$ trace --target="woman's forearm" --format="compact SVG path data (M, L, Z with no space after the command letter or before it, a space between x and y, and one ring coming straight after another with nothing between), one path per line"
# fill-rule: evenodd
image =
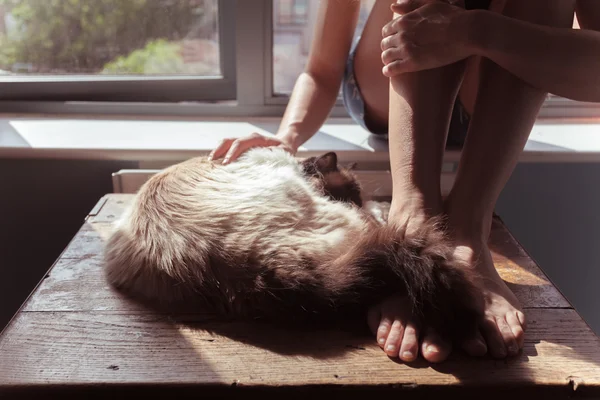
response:
M485 11L471 11L471 18L469 40L473 53L488 58L531 85L553 94L574 100L599 102L600 96L600 33L595 31L554 28L524 22Z
M296 83L278 132L277 136L295 151L315 134L326 120L335 103L342 80L360 10L360 1L321 1L319 5L313 33L314 40L312 44L305 71L301 74Z
M278 131L277 136L291 147L295 151L316 133L326 120L337 98L340 84L340 79L333 79L333 82L326 82L326 79L320 79L304 71L299 77L296 83Z

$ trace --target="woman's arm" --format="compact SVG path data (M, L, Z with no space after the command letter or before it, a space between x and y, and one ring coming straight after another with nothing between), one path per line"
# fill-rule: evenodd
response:
M343 75L360 9L360 1L334 0L322 0L320 4L309 57L305 70L297 80L276 137L266 137L255 133L242 138L229 138L222 141L220 145L211 152L209 159L225 158L222 163L226 164L233 161L246 151L254 147L280 147L293 154L297 152L298 148L315 134L325 121L335 103Z
M495 14L476 11L472 16L474 21L471 39L471 45L474 53L490 59L512 73L533 86L556 95L575 100L584 101L600 102L600 33L596 31L552 28L519 21ZM488 32L482 34L474 32Z
M311 50L305 71L300 75L296 83L278 132L277 137L286 143L295 151L318 131L328 116L337 98L360 9L360 1L350 1L328 0L320 2L317 21L314 30Z
M384 50L384 74L389 76L447 65L471 55L478 55L488 58L533 86L556 95L580 101L600 101L600 33L589 30L577 30L565 28L554 28L520 21L487 11L467 11L441 2L405 0L398 5L406 14L384 28L382 46Z

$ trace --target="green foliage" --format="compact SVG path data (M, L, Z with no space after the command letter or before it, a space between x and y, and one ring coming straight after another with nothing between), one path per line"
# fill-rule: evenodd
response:
M176 53L175 45L166 42L183 39L202 13L197 0L0 0L0 5L11 13L16 23L16 30L9 35L0 38L0 69L12 70L15 63L27 63L33 65L36 72L55 72L92 73L102 71L105 64L117 59L108 69L123 68L137 71L142 59L151 57L163 63ZM127 59L118 58L133 52ZM145 48L139 52L134 50Z
M158 39L147 44L145 48L134 51L127 56L120 56L114 61L106 65L101 73L108 74L159 74L167 71L170 73L180 73L184 71L184 67L180 53L180 45L175 43L168 42L162 39Z
M215 72L210 66L201 62L193 62L184 63L181 54L181 44L158 39L147 44L145 48L137 50L126 56L121 56L112 62L106 64L102 73L109 75L142 74L146 75L159 74L180 74L209 75Z

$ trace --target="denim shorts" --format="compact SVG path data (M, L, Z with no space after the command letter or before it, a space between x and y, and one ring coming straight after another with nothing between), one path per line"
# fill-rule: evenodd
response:
M382 130L373 128L368 125L365 119L365 104L359 87L356 80L354 69L354 58L357 45L360 39L359 35L353 43L352 48L347 61L342 86L342 93L344 106L353 120L375 136L387 139L387 128ZM462 147L466 138L470 120L470 116L458 98L457 97L452 112L446 147L451 148ZM465 7L468 9L488 9L491 0L465 0Z

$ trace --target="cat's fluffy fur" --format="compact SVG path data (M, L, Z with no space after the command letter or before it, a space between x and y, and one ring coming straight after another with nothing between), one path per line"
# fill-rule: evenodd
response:
M474 322L477 307L471 284L452 259L451 250L433 222L408 235L402 228L380 223L361 208L362 198L347 193L360 189L349 171L338 168L335 155L311 159L301 163L286 152L276 149L252 149L232 164L223 166L198 157L170 167L152 177L143 186L106 245L105 258L106 277L112 285L136 297L171 305L193 303L205 310L236 317L267 318L282 320L329 319L336 316L363 316L366 308L394 293L404 292L417 313L438 329L457 334L454 328Z

